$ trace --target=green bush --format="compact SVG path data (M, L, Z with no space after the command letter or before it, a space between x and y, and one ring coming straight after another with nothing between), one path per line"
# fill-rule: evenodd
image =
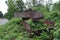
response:
M12 19L6 24L0 27L0 39L3 40L13 40L17 38L24 29L25 28L21 25L23 24L17 24L18 22L21 23L22 19L20 18L14 18Z
M3 40L30 40L28 39L33 40L40 40L42 38L37 36L36 37L30 38L29 38L27 34L28 34L24 29L23 25L21 23L22 19L23 18L14 18L12 19L6 24L0 27L0 39ZM30 25L31 26L33 26L30 28L37 29L35 28L36 26L32 21L31 19L27 21ZM41 29L40 25L41 27L40 23L36 24L39 25L39 26ZM19 22L20 24L16 24ZM34 25L35 27L33 27ZM38 26L37 27L38 29Z
M22 20L22 18L12 18L9 22L9 24L20 23Z
M55 39L60 39L60 35L59 37L60 33L60 16L59 13L57 17L56 14L57 16L57 12L50 12L52 13L48 13L46 17L46 13L45 15L45 19L48 19L49 21L49 19L54 21L57 28L58 26L59 29L55 29L55 32L54 30L50 31L49 35L45 32L43 32L42 31L41 36L34 36L33 38L29 38L28 35L28 33L24 30L24 26L22 24L22 18L13 18L6 24L1 26L0 29L0 39L3 40L44 40L51 39L51 36L53 35L54 32L54 35ZM44 25L43 20L40 20L34 23L30 18L28 21L27 19L27 23L31 26L32 30L44 28L47 28L49 26ZM52 35L51 34L50 33L52 33Z
M20 24L22 20L22 18L11 18L13 19L9 20L9 22L2 26L9 26L13 24Z
M60 39L60 28L58 28L54 33L55 40L56 39Z
M42 24L44 23L40 21L40 20L35 22L35 24L30 18L27 22L31 27L33 29L40 29L46 27Z

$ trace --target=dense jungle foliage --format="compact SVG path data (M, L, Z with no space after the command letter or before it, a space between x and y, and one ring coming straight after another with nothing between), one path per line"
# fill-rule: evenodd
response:
M60 4L59 6L60 2L60 1L53 4L52 4L52 0L48 1L44 7L43 2L43 0L40 0L36 2L36 0L34 0L30 2L27 1L27 3L25 3L21 0L11 1L13 0L9 0L5 3L8 5L8 11L5 15L4 18L5 16L8 20L9 18L9 22L4 25L0 26L0 40L52 40L50 39L55 40L60 40L60 8L59 10ZM27 23L31 26L32 30L38 29L42 29L42 28L47 30L47 32L49 32L47 28L49 28L53 26L49 26L45 25L43 21L44 21L44 19L51 20L49 21L54 21L55 23L54 27L53 25L54 29L55 30L50 30L50 33L46 33L45 31L42 32L40 36L34 36L33 38L29 38L28 35L28 33L24 30L24 26L22 24L22 18L14 18L14 12L22 12L24 8L25 9L26 9L26 5L28 5L28 8L32 8L31 9L36 11L39 12L43 13L44 17L44 18L40 20L37 21L39 22L33 23L33 21L31 19L27 20ZM54 5L53 6L51 10L51 5ZM32 5L33 3L33 7ZM32 3L32 4L31 5L31 3ZM52 38L52 36L53 36L53 37Z

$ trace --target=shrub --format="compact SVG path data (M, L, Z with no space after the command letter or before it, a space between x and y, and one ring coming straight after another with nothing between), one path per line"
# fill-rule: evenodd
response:
M60 39L60 28L58 29L54 32L54 35L55 39Z
M22 19L23 18L12 18L9 22L8 24L10 25L16 23L21 23Z

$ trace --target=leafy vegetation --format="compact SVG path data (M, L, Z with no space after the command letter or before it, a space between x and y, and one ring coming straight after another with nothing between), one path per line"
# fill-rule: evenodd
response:
M9 1L6 1L7 6L8 4L8 12L3 16L9 20L13 18L14 16L14 15L15 12L19 12L23 11L24 4L22 0L18 0L16 1L12 0L7 0Z
M27 34L28 34L24 29L23 25L21 23L22 19L20 18L14 18L12 19L6 24L2 26L0 26L0 39L3 40L29 40L27 39L33 40L37 40L42 39L40 40L44 39L41 37L45 37L44 40L47 36L47 35L44 31L39 38L38 36L37 36L33 38L29 38ZM30 23L34 24L30 21L29 19L29 24L32 24ZM31 27L34 29L35 29L33 26ZM19 21L20 24L18 24ZM38 24L37 24L37 25L41 26ZM43 35L43 33L44 33L44 34Z
M47 34L47 33L43 31L41 34L41 36L34 36L33 38L29 38L27 34L28 34L24 29L23 25L22 24L22 18L12 18L8 23L0 27L0 39L3 40L30 40L28 39L33 40L51 40L50 37L51 39L53 34L54 34L54 38L57 39L59 39L60 37L59 38L60 30L59 29L57 30L58 29L54 29L57 31L51 30L49 34ZM34 22L30 19L28 20L27 21L33 30L38 29L44 28L48 28L48 26L44 25L44 22L43 24L41 20L36 23L32 23ZM56 14L54 13L50 14L50 15L49 19L50 18L52 14L53 14L53 15L51 19L54 18L56 21L55 20L56 26L57 28L60 28L57 26L60 26L59 23L60 25L59 21L60 19L58 17L59 17L59 15L56 19L55 18ZM57 20L58 19L58 22ZM40 23L40 21L41 21L41 22ZM58 23L58 24L57 25L57 23ZM35 26L35 24L36 24L36 25Z
M7 1L7 5L8 5L8 12L5 15L4 17L6 17L7 19L10 19L9 22L7 24L0 26L0 40L52 40L52 39L55 39L55 40L60 40L60 11L59 10L60 10L59 6L60 7L60 1L56 3L52 4L52 0L48 1L46 5L43 5L44 2L40 0L39 1L34 0L32 2L24 3L22 0L17 0L17 1L9 0ZM50 30L50 33L47 33L43 31L40 36L35 36L33 38L30 38L28 37L28 33L25 30L22 24L22 18L14 18L14 12L22 12L24 10L24 7L26 7L26 5L28 6L28 8L31 8L32 10L36 10L37 12L40 12L43 13L44 16L44 19L42 19L37 22L34 23L31 19L27 20L27 23L31 26L32 29L35 30L35 29L42 29L42 28L46 28L47 30L49 32L47 28L51 26L47 26L47 25L45 25L43 21L44 21L44 19L46 20L47 19L47 20L50 20L55 22L55 25L54 25L54 30ZM52 9L51 9L51 6L53 5ZM16 4L17 3L17 4ZM28 4L28 5L27 4ZM26 9L26 8L25 8ZM51 27L52 27L52 26Z
M3 14L0 10L0 18L3 18Z

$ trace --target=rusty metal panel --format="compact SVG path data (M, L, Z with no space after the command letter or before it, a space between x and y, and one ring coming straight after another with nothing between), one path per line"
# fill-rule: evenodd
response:
M41 13L36 12L31 10L27 10L19 13L14 13L14 16L18 18L18 17L27 18L42 18L43 16L43 14Z

